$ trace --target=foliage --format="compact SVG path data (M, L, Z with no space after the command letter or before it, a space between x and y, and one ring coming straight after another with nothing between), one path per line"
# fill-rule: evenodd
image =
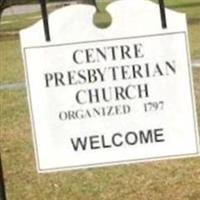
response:
M1 17L4 10L9 7L13 5L17 5L21 4L30 3L36 2L36 0L0 0L0 19L1 21Z
M0 0L0 9L3 9L8 7L14 5L24 4L37 2L37 0Z

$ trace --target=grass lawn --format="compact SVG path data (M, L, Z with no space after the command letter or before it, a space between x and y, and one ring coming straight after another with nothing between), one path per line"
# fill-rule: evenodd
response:
M175 0L177 1L171 0L167 0L165 1L168 8L174 9L178 11L183 12L187 14L188 27L189 33L190 46L191 50L192 58L200 58L200 17L200 1L196 0L189 0L191 1L185 0Z
M17 38L13 38L11 39L2 41L1 39L0 42L0 52L1 50L0 57L0 84L3 83L13 83L21 81L25 80L24 79L24 73L22 63L21 53L19 39Z
M5 16L2 17L2 22L0 26L0 30L1 32L18 31L24 28L29 26L34 23L41 18L40 13L38 12L34 13L24 14L19 15Z
M0 35L0 84L5 83L19 82L24 81L23 69L20 51L20 46L18 38L14 37L3 37ZM199 0L191 0L189 3L188 0L183 0L177 1L171 0L167 0L166 3L167 7L169 7L175 10L182 11L187 13L188 22L189 26L189 36L191 51L192 58L200 58L200 35L199 37L200 29L200 4ZM15 32L32 24L37 21L40 17L40 13L33 13L31 14L27 14L11 16L7 16L3 17L2 24L0 24L0 34L2 33L15 31ZM107 21L110 16L104 12L103 12L97 14L96 19L97 23L101 23L102 27L106 26ZM100 11L104 11L107 4L111 0L106 2L101 2L98 4Z
M69 172L63 172L47 174L37 174L35 168L35 164L30 123L25 89L19 90L0 90L0 130L1 150L6 182L8 200L200 200L200 157L187 159L152 162L144 164L128 165ZM0 83L14 83L20 81L24 81L23 68L21 58L19 40L16 36L4 37L0 37ZM191 50L193 58L200 58L200 39L199 35L200 31L200 4L199 0L166 0L167 6L176 10L187 12L188 16ZM35 22L38 18L38 12L32 14L6 17L2 18L4 23L0 25L0 32L4 32L17 31ZM194 85L197 107L197 113L200 126L200 68L193 69ZM102 14L99 20L103 23L108 19ZM100 9L103 10L106 4L100 4Z
M3 105L1 109L1 116L5 116L1 120L1 149L3 156L3 160L5 171L8 200L69 200L138 200L199 200L200 194L200 157L180 160L173 160L132 165L128 165L113 167L92 169L83 171L63 172L48 174L44 174L40 175L35 172L35 164L32 143L31 131L26 99L26 92L23 90L16 91L8 90L0 91L0 105ZM193 69L195 91L196 99L200 99L200 69ZM197 102L199 120L200 118L200 101Z

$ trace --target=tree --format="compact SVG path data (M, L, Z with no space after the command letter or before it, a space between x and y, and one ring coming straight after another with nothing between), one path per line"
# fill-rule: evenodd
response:
M8 1L6 0L0 0L0 20L2 15L4 9L5 9L10 6Z
M34 3L38 1L36 0L0 0L0 19L1 21L1 17L4 10L9 7L15 5L25 4L30 3Z
M25 4L36 3L40 1L38 0L0 0L0 19L1 21L1 17L4 10L9 7L15 5ZM95 1L98 1L96 0L77 0L80 2L86 4L94 4ZM66 0L47 0L45 1L49 2L64 1L68 1Z

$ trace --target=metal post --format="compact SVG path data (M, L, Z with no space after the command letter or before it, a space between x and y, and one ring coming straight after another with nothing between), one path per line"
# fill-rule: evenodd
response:
M41 9L42 16L43 20L44 28L45 37L46 41L50 41L50 34L49 29L48 16L46 2L46 0L38 0L40 1Z
M93 2L93 4L96 8L97 12L101 12L100 11L97 5L96 0L92 0Z
M159 0L160 12L161 16L162 28L165 29L167 28L166 16L165 9L165 5L164 0Z
M5 187L3 173L3 169L1 159L1 154L0 156L0 200L6 200Z

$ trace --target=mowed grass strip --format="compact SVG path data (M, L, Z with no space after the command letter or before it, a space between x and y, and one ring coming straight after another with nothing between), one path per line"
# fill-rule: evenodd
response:
M14 83L24 81L24 73L21 54L20 49L20 45L18 37L14 36L0 36L0 84ZM200 4L198 0L193 0L189 2L186 0L172 1L174 0L167 0L166 3L167 7L171 8L178 11L182 11L187 13L189 29L189 36L191 52L192 58L200 58L200 41L199 37L200 29ZM14 16L9 16L3 17L3 22L8 21L12 22L8 24L0 24L0 33L10 32L14 31L14 32L31 25L37 21L40 17L40 13L34 13L30 14L26 14ZM105 8L108 3L113 1L98 2L98 6L101 12L97 13L95 19L95 23L101 24L101 27L106 27L108 21L111 21L111 16L105 12Z
M194 87L196 102L197 113L199 128L199 132L200 130L200 66L198 67L193 69L193 73Z
M22 29L27 27L30 26L36 22L40 19L41 19L41 15L40 12L34 12L36 13L31 13L25 14L15 15L15 12L13 15L9 16L3 16L2 18L2 22L0 24L0 32L17 32ZM4 23L5 22L7 23Z
M6 181L6 185L8 200L89 200L170 200L200 200L200 158L195 158L146 163L142 164L93 169L89 170L82 170L70 172L64 172L48 174L36 174L35 164L31 131L25 91L4 90L0 92L0 113L1 117L0 122L0 129L1 149ZM24 80L23 75L23 70L20 53L19 40L12 40L8 39L0 42L0 65L1 69L0 77L1 83L10 83ZM199 27L198 23L190 24L190 35L192 47L192 55L199 59ZM198 120L200 126L200 68L195 68L193 71ZM169 1L174 3L172 6L177 9L190 9L189 16L200 16L197 12L192 13L194 6L186 7L190 3L186 0L184 2L184 8L178 7L179 3L183 3L183 0L178 1ZM2 50L8 48L8 55L2 54ZM5 70L3 76L1 71ZM194 3L199 1L189 1Z
M120 200L124 199L129 200L184 200L199 200L200 194L200 157L183 159L179 159L139 164L127 165L103 168L46 174L37 174L35 167L35 162L34 158L32 137L25 91L4 90L0 92L0 105L4 105L1 108L1 116L5 116L1 120L0 126L1 134L1 147L3 163L4 168L8 200L89 200ZM197 68L193 70L195 92L199 122L200 125L200 69Z
M18 39L14 37L14 38L7 40L0 40L0 84L12 83L24 81L24 73L22 61L22 57L21 52L19 39Z
M193 24L188 27L189 34L190 50L192 59L200 59L200 21L199 19L199 23ZM200 8L199 9L200 11Z
M166 0L166 6L170 8L179 12L186 13L188 25L189 37L191 53L193 59L198 58L200 58L200 34L199 36L200 30L200 1L198 0L189 0L191 1L185 0L176 0L178 1L170 0Z

